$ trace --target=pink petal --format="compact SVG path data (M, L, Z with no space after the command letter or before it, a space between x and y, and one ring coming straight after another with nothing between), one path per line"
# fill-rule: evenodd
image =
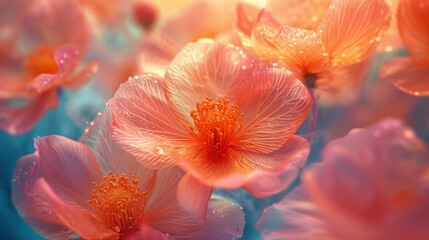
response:
M34 154L30 154L19 159L17 162L12 183L12 200L19 213L32 228L41 235L50 238L55 238L57 239L62 238L66 239L74 237L75 233L67 227L57 215L49 204L36 195L31 194L31 189L27 188L28 184L28 180L33 174L35 168L39 158Z
M427 44L429 41L429 29L427 25L427 16L429 13L429 4L424 0L409 0L405 1L403 0L398 3L397 23L401 38L405 46L410 53L411 57L417 62L422 63L429 64L429 48Z
M183 175L183 171L175 167L170 167L157 171L155 184L149 193L146 208L147 210L144 216L143 222L158 231L169 235L173 238L182 236L186 236L190 233L200 228L202 221L195 218L194 215L185 210L179 205L177 197L177 189L180 179Z
M92 182L100 183L102 180L102 175L98 163L89 148L82 144L63 137L54 135L54 136L43 137L36 139L34 144L36 149L36 153L39 158L37 168L31 181L35 181L39 177L43 177L55 193L65 201L73 203L84 208L88 208L87 200L90 198L93 187ZM75 174L78 172L78 176Z
M255 58L240 48L221 42L214 42L210 40L202 40L197 43L190 43L177 55L168 68L166 74L166 87L171 103L187 117L189 122L193 122L190 116L191 111L196 110L196 104L203 101L208 97L216 100L220 97L228 96L234 104L233 99L236 89L247 81L257 69L262 68Z
M128 177L135 176L139 181L140 189L145 189L145 187L153 176L155 172L143 167L134 156L124 150L114 141L110 132L110 127L112 123L112 113L108 110L103 113L98 113L98 117L93 121L89 125L85 130L79 141L89 147L97 160L98 164L99 164L103 175L107 176L109 172L113 172L117 177L124 172Z
M338 239L331 235L326 227L324 218L317 206L310 199L306 190L301 186L299 186L290 193L285 196L281 201L265 209L257 223L256 227L262 234L264 240L284 239L305 240L309 239L320 240L333 240Z
M94 75L98 70L98 65L99 65L97 61L92 61L84 65L81 69L76 72L75 72L70 76L65 84L65 87L72 90L77 90L87 83Z
M0 128L6 131L10 134L15 135L21 134L30 130L43 116L48 110L57 107L58 103L57 94L55 91L51 91L40 95L34 99L32 99L25 103L21 106L12 106L7 102L0 102Z
M309 143L304 139L297 136L292 136L288 142L279 151L283 155L284 159L272 169L268 170L263 170L255 172L250 180L246 184L244 188L256 197L267 197L278 193L286 189L296 178L301 168L305 165L309 152Z
M113 137L123 149L135 156L137 160L146 167L154 169L162 168L174 164L169 153L172 148L180 146L191 138L187 132L187 128L181 116L174 111L168 104L164 94L164 89L163 80L159 77L151 74L147 74L139 77L130 78L126 83L122 84L112 99L107 103L107 107L113 112Z
M262 8L260 8L249 3L243 2L241 1L237 3L236 10L236 26L240 32L246 36L246 37L250 37L252 33L254 27L257 21L258 15L261 9Z
M236 91L237 94L235 103L244 114L244 126L237 135L237 140L233 144L235 148L258 153L269 153L274 151L281 147L287 139L291 137L300 126L305 119L311 106L311 97L305 86L288 71L274 68L265 70L261 70L255 73L241 86Z
M328 66L329 63L328 54L320 38L314 30L309 30L280 25L272 15L266 11L262 11L259 16L258 22L254 31L255 50L257 55L265 59L280 59L293 67L298 69L304 73L316 73L324 71Z
M422 66L415 63L411 58L403 57L398 57L391 60L384 64L380 70L380 77L386 80L391 82L399 89L405 92L414 95L429 96L429 65Z
M206 216L207 206L209 200L212 192L212 188L205 185L193 177L189 174L185 174L185 176L180 180L177 191L177 197L179 205L183 207L186 210L191 213L197 218L201 219L205 219Z
M216 240L232 240L241 237L243 230L245 221L243 212L241 207L234 203L227 201L223 199L216 198L212 198L209 203L207 211L206 220L202 228L192 234L188 239L197 240L197 239Z
M338 0L333 0L321 24L318 29L319 32L327 51L331 58L331 62L332 66L347 65L356 63L361 61L368 57L373 51L377 45L377 42L381 40L382 35L389 25L390 19L390 9L384 0L352 0L348 1Z
M40 194L46 203L48 203L61 221L71 229L73 229L80 237L90 239L101 239L110 237L115 234L113 231L103 226L85 210L79 207L71 205L65 202L58 196L54 192L50 185L42 178L36 181L34 185L34 194Z
M138 230L135 232L127 234L120 239L127 240L139 240L143 239L158 240L166 240L167 238L168 237L164 234L152 228L151 226L147 225L141 225Z
M267 2L266 10L272 14L281 24L291 27L306 29L316 29L323 17L331 2L331 0L271 0Z

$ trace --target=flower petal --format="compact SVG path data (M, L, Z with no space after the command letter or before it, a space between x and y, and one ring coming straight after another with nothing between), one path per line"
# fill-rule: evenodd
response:
M424 0L410 0L408 1L399 1L398 5L397 22L401 38L405 46L410 53L411 57L418 63L424 63L429 66L429 47L427 43L429 42L429 29L426 22L427 16L429 13L429 4Z
M249 3L241 1L239 1L236 6L236 26L242 35L243 33L245 37L250 37L254 27L257 21L258 15L261 10L262 6L259 7Z
M266 11L262 11L259 16L254 32L253 40L256 54L264 59L280 59L288 64L304 73L316 73L324 71L328 67L329 63L328 55L322 41L314 30L310 30L281 25L277 21L271 14Z
M61 221L70 228L74 230L80 237L88 239L102 239L110 237L116 235L116 233L109 229L103 226L85 210L79 207L71 205L65 202L58 196L54 192L50 185L42 178L37 180L33 187L34 194L39 194L43 199L47 203L51 206L53 210Z
M25 103L21 106L11 106L7 101L5 102L0 101L0 128L4 130L13 135L21 134L30 130L43 116L48 110L57 107L58 103L57 93L55 91L51 91L40 95L34 99L32 99Z
M218 198L212 198L210 200L207 212L206 220L202 228L192 234L188 239L197 240L197 239L216 240L232 240L241 237L243 232L244 224L245 220L242 208L238 205L234 203Z
M187 117L189 122L193 122L190 114L196 107L197 103L203 101L208 97L215 99L226 96L231 99L235 93L235 89L244 83L246 79L250 78L253 72L260 67L256 59L243 50L232 45L220 42L214 42L210 40L205 40L194 43L190 43L177 55L168 68L166 74L166 85L171 103Z
M307 192L303 186L299 186L290 193L285 196L281 201L265 209L257 223L256 228L261 231L264 240L284 239L305 240L309 239L320 240L332 240L337 239L330 235L325 225L323 216L316 205L310 199Z
M152 228L151 226L145 224L141 226L140 226L138 230L135 232L124 235L121 239L126 240L139 240L143 239L158 240L167 240L166 235Z
M27 188L29 179L33 174L36 164L37 166L38 158L36 154L30 154L21 158L17 161L12 184L12 200L20 215L36 232L43 236L50 238L61 239L59 238L65 239L74 238L75 232L66 226L57 215L48 203L36 195L32 194L30 189Z
M288 71L274 68L262 71L258 71L248 80L247 84L243 84L237 89L236 94L237 94L235 103L244 114L244 126L239 132L233 145L238 149L259 153L269 153L274 151L281 147L287 139L291 137L300 126L305 119L309 111L311 104L311 97L305 86Z
M409 94L416 95L429 96L429 65L425 66L421 66L415 63L411 58L403 57L398 57L391 60L384 64L380 70L380 77L388 81L393 83L397 88Z
M180 180L177 191L177 197L179 205L189 212L193 214L196 218L205 220L206 215L208 202L212 193L212 188L205 185L193 177L189 174L185 174L185 176Z
M331 4L325 15L323 20L318 29L318 31L331 58L331 62L332 66L347 65L356 63L361 61L368 57L373 51L380 40L382 35L389 25L390 19L390 9L384 0L351 0L347 1L339 0L332 0Z
M102 182L102 174L99 165L91 151L84 145L61 136L53 136L43 137L36 139L34 144L36 149L36 153L39 157L38 165L34 174L34 178L43 177L45 181L49 184L53 191L64 201L75 204L83 208L88 208L87 200L90 198L93 187L92 182Z
M305 139L298 136L292 136L288 142L278 151L283 155L284 159L272 169L268 170L263 170L255 172L250 180L246 184L244 188L254 196L259 197L267 197L278 193L286 189L297 177L301 168L305 165L309 152L309 144Z
M123 149L129 152L136 157L137 161L149 168L156 169L166 167L174 164L169 153L172 148L180 146L190 138L184 121L180 115L170 108L165 97L164 92L163 80L157 76L151 74L147 74L139 77L130 78L126 83L122 84L112 99L107 103L107 107L112 111L114 119L112 127L113 133L113 137Z

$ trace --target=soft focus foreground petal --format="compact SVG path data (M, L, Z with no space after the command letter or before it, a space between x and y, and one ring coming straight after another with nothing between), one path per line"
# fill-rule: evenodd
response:
M178 186L177 193L177 198L179 205L183 207L186 210L191 213L197 218L204 220L206 216L208 202L210 198L212 192L212 188L205 185L191 175L189 174L185 174L180 181Z
M58 196L63 201L77 205L83 208L88 208L87 200L90 198L93 187L92 182L100 183L102 179L102 175L98 163L89 148L82 144L61 136L53 136L43 137L36 139L34 144L36 149L36 153L39 157L37 168L37 172L35 172L34 177L43 177L47 183Z
M56 239L68 239L73 238L75 234L74 231L69 229L57 215L49 204L37 194L33 194L27 187L29 184L28 180L33 174L36 164L37 166L38 157L34 154L30 154L21 158L17 161L12 184L12 200L20 215L36 232L45 237Z
M399 35L399 32L397 22L397 12L398 4L400 0L386 0L387 4L389 4L392 13L391 18L390 24L379 44L377 48L377 53L387 53L392 52L397 50L403 46L403 44Z
M429 65L422 66L415 63L411 58L405 57L399 57L390 60L384 64L380 70L380 77L387 81L391 82L399 89L405 92L414 95L429 96Z
M104 113L100 112L95 120L91 122L81 137L79 141L83 143L91 149L99 164L103 175L106 176L111 172L118 176L124 173L128 176L135 176L139 181L139 185L142 186L146 185L151 177L153 176L154 172L146 168L142 167L140 163L132 155L121 148L113 139L111 135L110 128L112 121L112 113L107 109Z
M429 13L429 3L425 0L400 0L398 4L398 11L397 15L398 21L397 23L401 38L405 46L410 53L411 56L416 62L421 63L429 64L429 48L428 44L429 40L429 27L427 23L427 16Z
M32 99L20 106L11 106L8 101L2 102L0 99L0 128L13 135L21 134L30 130L43 116L48 110L57 107L58 103L57 93L55 91L51 91L40 95L34 99Z
M247 79L236 91L236 99L235 103L244 114L244 124L233 143L236 148L257 153L269 153L274 151L284 144L287 139L291 137L300 126L305 119L309 111L311 104L311 97L306 87L290 72L286 70L274 68L270 68L253 73L252 77Z
M232 202L223 199L217 198L211 198L209 204L207 211L206 220L202 228L192 234L188 239L196 240L200 239L213 240L232 240L241 237L243 232L245 220L244 215L242 208L238 205Z
M226 96L234 103L234 95L237 87L241 86L247 79L251 78L252 74L260 65L256 59L243 50L232 45L220 42L214 42L210 40L202 40L196 43L190 43L177 55L168 68L166 72L166 86L168 95L172 104L178 109L192 122L190 114L192 110L196 109L196 104L203 101L208 97L217 100L218 98Z
M262 233L264 240L278 240L283 239L306 240L334 240L335 238L329 234L324 222L325 220L316 205L310 199L306 190L303 186L299 186L290 193L285 196L281 201L265 209L256 225L257 229Z
M203 221L195 218L195 216L184 209L179 205L177 197L177 189L180 179L184 175L183 171L176 167L171 167L156 171L156 181L153 189L149 192L148 197L145 214L143 220L145 224L149 225L156 230L173 237L171 238L188 236L192 232L201 227Z
M250 37L253 29L257 21L258 15L261 9L261 8L252 4L246 2L240 1L239 1L236 6L236 26L240 33L247 37Z
M48 183L42 177L33 185L34 189L32 191L36 194L40 194L46 202L50 205L57 215L68 227L72 229L81 237L87 239L104 239L116 234L111 230L103 226L84 209L74 205L72 205L64 201L56 194Z
M284 159L272 169L256 171L244 187L248 191L253 195L257 197L267 197L278 193L284 190L295 180L299 173L300 169L304 166L308 156L310 147L308 142L304 138L297 136L292 136L284 146L278 151L283 155Z
M322 164L312 167L304 176L303 181L311 196L329 221L330 225L337 235L347 239L384 239L379 236L391 236L390 231L395 231L399 234L401 230L389 229L389 224L404 213L409 213L422 206L422 202L427 201L427 193L424 193L420 182L422 177L429 165L429 152L426 146L415 136L411 130L403 126L400 122L388 119L366 130L354 130L342 139L331 141L324 150L322 154Z
M328 54L323 43L315 31L287 26L283 26L277 22L275 18L267 11L262 11L259 15L258 21L253 34L252 39L254 43L253 50L261 58L270 60L279 59L296 68L303 72L316 73L324 71L328 67L329 63Z
M94 75L98 70L99 64L97 61L93 60L83 66L82 65L82 69L79 69L72 74L71 75L68 79L64 86L69 89L75 91L79 89L85 85Z
M266 10L272 14L281 24L295 28L310 29L316 29L323 17L331 2L331 0L268 0L267 3Z
M150 226L148 225L141 225L138 230L135 232L124 235L121 239L126 240L140 240L144 239L157 240L164 240L168 239L166 235L156 230Z
M112 124L113 137L119 144L124 149L134 155L140 163L149 168L156 169L172 165L174 163L171 158L169 152L175 147L179 146L188 140L190 136L187 132L187 128L179 114L177 113L169 106L165 97L163 81L160 77L152 74L147 74L139 77L132 77L127 82L122 84L111 100L107 103L107 107L112 111L113 115L113 126Z
M377 42L381 40L382 35L389 25L390 19L390 9L384 0L351 0L347 1L339 0L332 0L331 4L325 15L325 16L318 29L318 31L331 58L331 65L334 66L354 64L363 60L370 55L377 45Z

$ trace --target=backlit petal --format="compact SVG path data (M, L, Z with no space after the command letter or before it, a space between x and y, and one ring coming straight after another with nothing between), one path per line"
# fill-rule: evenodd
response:
M210 198L212 192L212 188L203 184L198 180L193 177L190 174L186 174L180 181L177 191L177 197L179 205L183 207L186 210L193 214L196 218L205 219L207 210L207 205Z

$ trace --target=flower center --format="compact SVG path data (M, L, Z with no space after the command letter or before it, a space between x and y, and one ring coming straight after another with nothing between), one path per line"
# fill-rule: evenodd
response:
M147 196L147 191L141 191L138 186L138 180L133 176L130 181L123 173L118 177L115 176L113 172L109 172L109 176L104 176L104 181L100 184L93 183L94 189L88 203L93 209L94 217L105 226L110 228L115 231L120 235L136 230L139 226L143 217Z
M41 74L46 73L50 74L55 73L57 72L58 68L54 58L54 49L49 48L45 47L42 46L35 49L27 55L27 59L25 66L24 66L27 72L33 77L35 77Z
M194 124L198 132L195 131L194 127L188 126L190 134L208 150L217 152L222 151L228 146L237 131L242 128L244 121L244 113L238 113L238 106L234 105L228 106L229 101L227 97L220 98L218 101L214 102L208 96L205 101L196 104L198 109L191 111L191 116L194 120Z

